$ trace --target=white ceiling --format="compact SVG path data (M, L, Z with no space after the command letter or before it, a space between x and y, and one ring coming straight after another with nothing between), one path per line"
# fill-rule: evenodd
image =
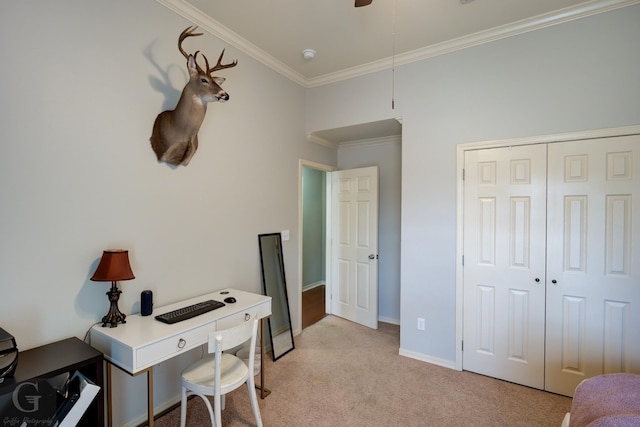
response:
M369 6L354 8L354 0L156 0L232 46L303 86L312 87L394 67L498 39L638 3L640 0L375 0ZM401 134L401 126L395 119L352 127L316 132L308 137L316 142L337 146L346 141L356 141ZM302 49L314 49L318 54L309 62L302 57ZM217 52L205 53L216 58Z
M382 69L523 32L640 2L636 0L375 0L369 6L354 8L354 0L156 0L232 45L306 87L314 86ZM302 49L314 49L318 54L309 62L302 57Z

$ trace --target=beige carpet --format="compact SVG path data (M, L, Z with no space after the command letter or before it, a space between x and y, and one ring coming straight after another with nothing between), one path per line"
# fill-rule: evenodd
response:
M381 323L379 330L373 330L333 316L329 316L304 330L296 339L296 349L273 363L270 358L266 361L267 386L273 393L259 403L264 427L317 427L476 426L560 426L565 413L570 409L571 399L471 373L452 370L398 355L399 345L399 326ZM248 400L246 386L228 394L222 422L225 427L254 426L255 422ZM189 401L187 426L210 426L206 409L198 397ZM159 427L179 426L179 407L158 419L155 425Z

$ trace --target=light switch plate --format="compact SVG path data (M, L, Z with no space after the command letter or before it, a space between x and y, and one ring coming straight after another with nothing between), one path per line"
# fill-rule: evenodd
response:
M425 330L425 319L423 318L418 318L417 321L418 319L417 325L417 329L423 331Z
M281 236L283 241L288 241L290 238L290 234L289 230L285 230L281 231Z

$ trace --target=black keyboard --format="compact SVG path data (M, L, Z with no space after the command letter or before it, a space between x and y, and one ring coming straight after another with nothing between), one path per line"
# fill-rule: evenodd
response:
M221 302L213 300L208 300L184 307L159 315L155 316L155 319L165 323L171 324L192 318L205 313L225 306L225 304Z

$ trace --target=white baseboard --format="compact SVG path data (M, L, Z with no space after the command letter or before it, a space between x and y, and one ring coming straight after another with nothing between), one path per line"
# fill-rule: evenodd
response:
M180 393L167 401L161 404L154 404L154 411L156 415L167 409L180 402L181 398ZM128 422L121 427L135 427L147 422L148 421L146 409L143 414Z
M436 365L455 370L455 362L449 360L438 358L424 354L415 352L400 348L399 355L411 358L418 360Z
M378 319L379 322L387 323L395 325L400 325L400 320L398 319L390 318L382 316L379 316Z
M320 281L309 284L307 284L303 285L303 287L302 292L307 291L320 286L324 286L325 285L325 281Z

